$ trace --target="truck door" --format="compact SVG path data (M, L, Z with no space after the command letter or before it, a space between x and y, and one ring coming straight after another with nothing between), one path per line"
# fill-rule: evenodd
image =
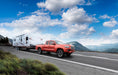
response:
M55 47L55 42L54 41L50 41L49 44L49 49L50 51L54 51Z
M45 45L43 46L43 50L44 50L48 51L49 50L48 46L49 48L49 41L46 41Z

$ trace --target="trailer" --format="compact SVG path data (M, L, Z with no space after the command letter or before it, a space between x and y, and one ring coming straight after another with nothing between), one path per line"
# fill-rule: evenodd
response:
M30 35L26 34L21 34L23 35L16 36L13 40L13 47L17 48L19 50L22 48L26 48L26 50L32 49L36 49L35 48L36 43L34 43L35 39L34 41L33 39Z

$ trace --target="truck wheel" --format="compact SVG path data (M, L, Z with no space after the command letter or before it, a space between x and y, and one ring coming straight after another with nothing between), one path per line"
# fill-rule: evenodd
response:
M64 54L63 50L59 49L57 52L57 56L60 58L61 58L65 55Z
M42 51L40 47L38 50L39 55L40 54L42 54Z

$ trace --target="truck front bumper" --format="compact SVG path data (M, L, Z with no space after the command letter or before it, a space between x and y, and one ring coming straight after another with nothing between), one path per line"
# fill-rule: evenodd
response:
M75 50L69 49L68 50L67 48L66 53L71 53L75 52Z

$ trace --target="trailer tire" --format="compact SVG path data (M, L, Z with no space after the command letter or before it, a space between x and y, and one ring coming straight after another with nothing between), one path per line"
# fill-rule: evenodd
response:
M30 51L30 49L28 48L25 49L28 51Z
M18 49L16 50L21 50L21 48L19 47L15 47Z
M38 54L42 54L42 52L41 48L38 48Z

